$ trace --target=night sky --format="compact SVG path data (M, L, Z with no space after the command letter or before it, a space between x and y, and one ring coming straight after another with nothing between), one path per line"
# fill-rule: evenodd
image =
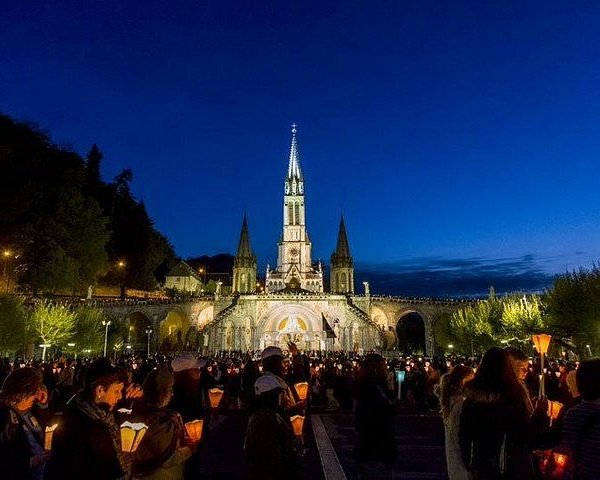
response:
M598 187L600 148L600 2L551 1L507 2L383 1L200 1L194 0L85 2L8 0L0 4L0 112L37 123L57 140L84 155L95 142L105 154L102 175L108 181L124 168L134 169L133 193L145 202L149 213L182 257L235 251L244 211L248 214L252 245L259 258L260 271L276 260L276 243L281 235L283 182L288 160L291 122L297 122L302 166L305 176L308 230L313 242L313 256L328 261L335 244L340 214L343 210L360 281L369 277L379 291L439 295L482 292L493 282L503 290L544 288L554 273L591 264L600 257L600 191Z

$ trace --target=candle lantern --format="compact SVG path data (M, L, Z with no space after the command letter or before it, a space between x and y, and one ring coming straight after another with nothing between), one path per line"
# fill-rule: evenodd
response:
M540 378L539 395L540 398L545 396L545 379L543 374L544 370L544 357L548 350L551 339L551 335L545 334L537 334L532 336L532 340L537 350L540 355L540 371L542 374Z
M44 448L46 451L50 451L52 446L52 443L53 433L59 424L55 424L51 426L47 426L45 429L44 438Z
M219 405L223 396L224 392L222 389L218 388L211 388L208 392L209 396L209 400L210 406L212 409L216 409Z
M203 429L203 425L204 419L195 419L197 420L190 421L185 423L185 427L187 435L195 442L201 441Z
M295 415L290 418L292 425L294 433L297 436L302 436L303 432L303 427L305 416Z
M397 398L399 400L401 400L402 390L402 384L405 380L406 372L405 370L396 369L395 371L396 379L398 385Z
M309 385L307 382L300 382L295 384L294 383L294 387L299 399L304 401L307 397Z
M148 428L147 424L141 423L132 423L127 421L120 425L121 441L122 452L132 453L136 451Z
M563 408L563 404L559 402L555 401L548 401L548 408L547 412L548 416L550 419L550 425L551 427L553 421L557 419L562 408Z

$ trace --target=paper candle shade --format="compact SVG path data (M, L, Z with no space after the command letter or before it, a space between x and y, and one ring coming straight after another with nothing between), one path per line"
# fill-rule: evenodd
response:
M299 399L302 400L306 400L309 386L310 385L306 382L300 382L293 385L295 389Z
M395 371L396 375L396 379L398 383L403 383L405 379L406 373L406 371L402 370L397 370Z
M127 421L120 425L122 452L132 453L136 451L148 428L147 424L141 423L132 423Z
M548 415L552 420L556 420L563 406L563 404L559 402L555 401L548 401Z
M208 391L209 395L209 399L210 407L214 409L216 409L219 405L223 396L224 392L224 391L218 388L212 388Z
M301 436L303 432L303 427L305 416L295 415L290 418L292 425L294 433L297 436Z
M59 425L55 424L51 426L47 426L45 429L44 440L44 448L46 451L50 451L52 446L52 443L53 433L56 428Z
M185 427L187 434L192 440L196 442L201 440L203 428L203 419L199 419L191 421L185 423Z
M545 334L537 334L532 336L532 340L539 354L546 354L548 350L551 339L551 335Z

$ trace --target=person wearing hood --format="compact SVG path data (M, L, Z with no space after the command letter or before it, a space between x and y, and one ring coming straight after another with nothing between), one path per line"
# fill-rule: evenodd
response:
M461 454L464 464L475 480L484 479L514 479L525 480L535 478L529 451L530 443L535 436L530 414L531 408L527 393L520 384L507 351L493 346L485 353L473 380L465 386L465 399L460 417L459 438Z
M144 396L143 403L137 412L134 408L133 415L147 425L148 429L132 458L134 478L148 480L182 480L184 476L184 468L186 460L190 458L196 447L196 443L186 440L185 429L181 416L167 407L173 395L174 379L172 374L165 366L151 371L146 378L143 385Z
M294 435L290 423L283 415L283 405L286 391L279 380L272 375L263 375L256 380L254 385L257 409L251 416L248 422L245 440L245 470L244 479L249 480L298 480L300 476L298 470L298 461L297 454L294 448Z

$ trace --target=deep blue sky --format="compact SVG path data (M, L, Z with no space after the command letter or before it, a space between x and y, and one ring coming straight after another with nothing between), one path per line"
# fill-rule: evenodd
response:
M343 2L274 0L257 2L180 0L83 2L8 0L0 4L0 112L38 123L59 142L67 142L84 155L95 142L106 155L101 174L108 180L128 166L134 170L133 192L144 201L159 230L167 235L181 257L235 251L244 210L248 213L252 244L259 257L261 271L276 259L276 245L281 229L281 204L292 122L298 122L301 159L306 181L308 226L315 258L328 259L335 244L340 211L344 210L352 253L364 272L414 272L422 282L429 272L453 272L462 278L487 272L538 277L590 264L600 257L600 191L598 187L600 148L600 2L532 1L528 2L436 1Z

